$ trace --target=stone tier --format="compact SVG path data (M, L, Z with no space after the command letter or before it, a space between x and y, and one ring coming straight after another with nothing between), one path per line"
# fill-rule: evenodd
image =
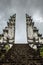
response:
M16 24L12 22L7 22L8 27L9 26L12 26Z
M38 32L38 29L35 27L33 27L33 31L36 32Z
M0 35L2 37L5 35L1 34Z
M35 40L36 44L38 42L42 44L43 44L43 41L42 34L39 34L39 29L38 31L37 27L34 27L34 22L32 20L31 15L30 17L27 13L26 15L26 21L27 29L27 42L32 43L30 42L34 42L32 39L35 38ZM33 37L32 38L28 38L32 35ZM29 31L31 31L31 33L28 32ZM33 33L34 34L32 34L32 33ZM29 36L29 34L30 34L30 35Z
M13 15L12 16L10 16L9 22L7 22L7 26L5 27L5 29L3 29L3 35L1 33L0 36L1 38L3 37L3 40L1 41L1 39L0 40L1 41L0 43L2 42L3 43L4 42L5 43L7 41L7 37L10 36L9 38L9 43L12 40L12 41L14 40L14 37L13 37L13 39L10 39L11 36L15 36L15 34L14 33L15 33L15 19L16 19L16 14ZM13 32L14 32L14 33Z
M16 17L16 14L13 15L9 17L14 18Z
M30 18L31 20L31 16L28 15L28 14L26 14L26 18Z
M41 36L43 35L38 33L38 37L39 37L43 38Z
M8 29L3 29L3 32L7 32L8 34Z

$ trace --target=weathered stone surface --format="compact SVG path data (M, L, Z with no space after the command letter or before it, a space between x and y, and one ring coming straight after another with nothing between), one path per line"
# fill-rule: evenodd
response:
M41 65L42 60L41 59L37 53L38 52L34 50L30 47L29 46L28 44L14 44L12 47L5 56L5 58L1 61L3 62L2 65L4 64L5 65Z

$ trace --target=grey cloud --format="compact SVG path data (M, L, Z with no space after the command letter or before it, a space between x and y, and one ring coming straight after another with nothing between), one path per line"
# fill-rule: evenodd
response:
M26 21L25 21L25 13L28 13L29 15L31 15L34 21L34 18L33 17L34 15L37 16L36 14L37 14L37 10L39 13L38 13L39 18L42 17L43 18L43 0L0 0L0 16L1 18L0 18L0 28L3 29L7 25L6 23L7 23L8 20L10 16L11 15L15 13L17 13L17 15L16 15L17 17L16 18L18 19L16 20L16 42L20 42L21 41L22 42L28 41L26 40L27 38L26 38ZM40 28L40 30L43 33L43 31L41 30L43 26L43 22L40 22L40 24L38 25L38 23L35 24L37 26L40 26L40 24L42 24L41 27L37 27ZM2 32L2 30L0 30L0 32ZM38 20L37 22L39 22ZM2 23L4 23L2 24ZM1 26L1 25L3 25ZM40 16L39 15L40 15ZM40 20L40 19L39 19ZM22 39L22 40L21 40Z

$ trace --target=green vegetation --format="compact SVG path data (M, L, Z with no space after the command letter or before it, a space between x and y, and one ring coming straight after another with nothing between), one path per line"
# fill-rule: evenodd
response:
M41 47L40 50L40 56L42 56L43 58L43 47Z
M10 48L10 45L8 44L6 46L5 44L5 49L7 52Z
M2 59L4 56L4 54L2 54L1 57Z
M10 47L10 45L8 44L4 45L6 46L2 46L4 47L0 49L0 60L4 58L6 53L9 51Z

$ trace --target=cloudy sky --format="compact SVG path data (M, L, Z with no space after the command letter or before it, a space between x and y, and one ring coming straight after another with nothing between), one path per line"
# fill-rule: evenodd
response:
M27 42L26 33L26 23L25 18L26 20L25 15L26 13L30 15L31 16L32 16L34 23L35 21L35 27L36 25L39 30L39 32L43 34L43 0L0 0L0 33L3 33L3 30L6 25L7 27L7 22L11 15L15 14L16 12L16 28L15 32L16 30L15 38L15 42L19 42L24 43L22 42Z

